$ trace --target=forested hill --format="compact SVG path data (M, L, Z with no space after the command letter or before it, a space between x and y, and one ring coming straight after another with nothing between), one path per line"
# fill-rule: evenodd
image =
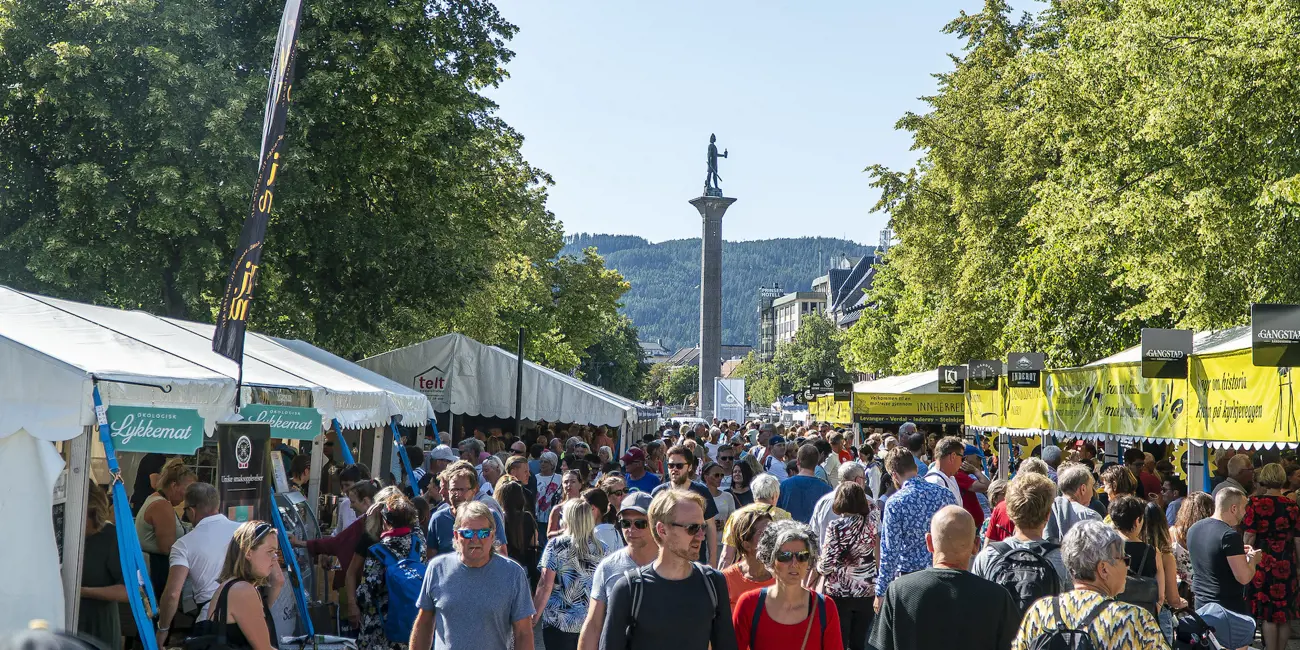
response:
M593 245L605 258L607 267L619 270L631 285L631 289L624 297L624 311L636 324L641 340L660 340L669 350L698 344L700 253L700 242L698 238L651 243L640 237L621 235L580 234L570 237L562 254L573 254ZM769 286L776 281L784 291L808 291L814 278L825 274L832 258L844 255L855 258L871 253L874 247L836 238L797 238L723 243L723 343L756 345L758 337L757 293L760 285Z

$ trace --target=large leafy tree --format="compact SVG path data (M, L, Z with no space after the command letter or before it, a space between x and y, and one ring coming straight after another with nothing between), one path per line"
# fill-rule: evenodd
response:
M962 15L947 27L966 42L922 115L905 115L898 126L911 132L922 160L911 170L870 169L900 240L871 291L877 311L863 317L848 335L847 355L856 369L901 371L1004 354L1015 349L1045 351L1054 366L1083 363L1136 343L1141 327L1221 328L1245 322L1251 303L1300 301L1300 264L1290 250L1300 233L1300 155L1294 127L1300 109L1298 9L1282 0L1186 3L1169 0L1058 0L1037 15L1015 19L1004 1L988 0L980 14Z
M521 158L521 136L500 120L482 90L500 82L512 54L505 43L516 31L487 0L362 1L323 0L310 3L303 16L287 143L252 322L254 329L307 339L350 357L367 355L453 329L512 348L519 326L527 331L530 356L565 370L574 369L601 335L626 284L593 256L556 258L562 244L560 226L544 205L548 177ZM0 0L0 282L64 297L211 321L253 185L269 64L281 7L274 2Z
M782 395L807 386L811 382L818 381L827 376L844 379L846 375L841 355L841 334L830 320L816 315L809 315L801 320L793 340L778 345L772 361L780 379Z

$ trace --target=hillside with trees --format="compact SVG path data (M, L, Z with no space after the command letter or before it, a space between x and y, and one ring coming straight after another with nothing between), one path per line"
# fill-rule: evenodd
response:
M700 242L698 238L651 243L639 237L583 234L568 238L562 254L579 254L585 247L595 247L604 258L606 268L618 271L632 287L622 298L622 310L634 323L642 340L659 340L668 350L690 346L698 343L700 256ZM873 253L874 247L836 238L792 238L723 243L723 344L756 345L758 333L758 287L777 283L786 291L807 291L816 277L824 275L833 258L844 255L854 258Z

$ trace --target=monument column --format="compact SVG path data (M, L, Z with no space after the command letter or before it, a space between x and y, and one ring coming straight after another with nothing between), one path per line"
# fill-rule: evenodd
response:
M721 355L722 247L721 225L724 213L736 199L721 196L721 192L712 188L706 188L706 194L689 201L699 212L703 220L701 250L699 391L700 418L710 419L715 415L714 392L714 380L720 376L721 366Z

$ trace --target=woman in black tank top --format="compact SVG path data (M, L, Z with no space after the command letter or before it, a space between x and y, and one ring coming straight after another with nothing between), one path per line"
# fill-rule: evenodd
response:
M285 579L280 567L280 553L276 531L270 523L259 521L250 521L241 525L232 536L219 580L221 585L208 616L209 622L225 621L228 647L256 650L269 650L278 646L268 603L275 601L284 585Z

